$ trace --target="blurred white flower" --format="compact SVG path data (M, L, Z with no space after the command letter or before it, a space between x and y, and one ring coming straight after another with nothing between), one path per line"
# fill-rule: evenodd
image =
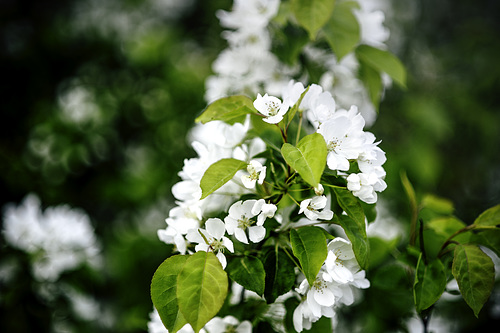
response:
M32 262L32 268L35 278L41 281L56 281L63 272L75 269L82 265L87 264L93 267L97 267L102 259L100 255L101 248L96 238L90 219L83 211L64 205L47 208L43 213L40 208L40 201L36 195L30 193L20 206L6 205L4 213L4 233L6 241L12 246L31 254Z

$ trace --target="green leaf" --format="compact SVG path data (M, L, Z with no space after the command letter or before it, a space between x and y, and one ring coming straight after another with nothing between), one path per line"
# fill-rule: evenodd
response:
M495 252L500 257L500 205L495 206L490 208L485 211L475 220L473 224L477 226L476 230L483 228L485 229L472 236L472 240L477 243L485 246L489 248Z
M273 303L277 297L287 292L293 288L295 284L295 273L294 269L295 265L288 255L281 249L273 247L266 252L263 262L266 273L265 282L265 288L264 295L268 304Z
M483 227L496 227L500 226L500 205L496 205L496 206L490 208L483 212L474 222L475 225Z
M318 227L304 227L296 230L291 228L290 233L290 240L294 254L298 259L302 267L302 270L308 281L310 286L312 286L327 256L328 252L326 242L326 238L323 232Z
M333 12L335 5L335 0L292 0L291 7L293 13L299 24L307 30L311 40L315 40L317 32L326 24Z
M434 212L445 215L450 215L453 213L454 209L453 203L450 200L436 196L432 194L426 194L422 199L422 207L428 208Z
M347 236L351 242L354 253L357 260L362 269L366 269L368 264L369 250L369 244L366 232L365 224L361 225L349 216L345 215L334 215L340 225L344 230Z
M179 308L187 322L191 325L196 333L211 319L216 315L222 306L227 296L228 282L227 275L216 256L211 252L200 251L189 257L184 266L177 279L177 296Z
M365 45L359 45L356 50L356 54L358 58L380 72L384 72L390 76L394 81L402 87L406 89L406 71L404 66L398 58L391 53L387 51L378 49L371 46Z
M359 75L366 88L367 88L370 100L375 107L378 113L380 99L381 99L383 87L382 79L380 73L375 69L370 66L363 61L360 61Z
M157 269L152 279L151 288L151 295L152 301L164 325L168 330L170 332L175 333L187 323L183 315L179 310L177 299L177 279L178 275L182 270L186 261L189 256L185 255L175 255L165 260Z
M365 216L363 208L361 204L357 198L346 188L342 188L336 187L332 189L335 193L338 202L340 206L347 214L349 216L361 227L365 228Z
M236 95L219 99L207 106L207 108L203 111L201 115L196 118L196 122L206 123L215 120L220 120L232 125L237 122L244 122L247 114L257 113L253 105L253 101L249 97L241 95Z
M258 258L251 256L246 256L244 257L239 257L230 261L226 269L231 279L245 288L245 289L253 291L262 296L264 292L265 284L265 272L263 263Z
M201 199L203 199L218 189L232 179L236 173L238 171L247 167L247 163L243 161L231 158L223 159L216 162L209 167L205 172L201 180L200 185L202 191L202 195Z
M441 296L445 289L446 285L446 276L444 264L439 260L434 260L427 264L424 261L421 253L416 269L415 282L413 288L415 305L418 313L419 313L433 305Z
M331 48L336 55L339 61L346 55L352 51L358 45L360 38L360 27L356 17L352 12L352 8L357 5L359 7L358 2L341 2L336 5L330 19L323 29L326 38Z
M478 246L470 244L460 245L455 247L452 269L453 275L457 281L461 293L465 301L471 308L477 318L484 304L490 296L495 280L494 265L492 259L481 250Z
M297 147L287 143L282 146L281 152L286 162L302 177L304 181L314 187L318 185L326 163L327 152L326 143L322 135L318 133L305 136L298 144Z

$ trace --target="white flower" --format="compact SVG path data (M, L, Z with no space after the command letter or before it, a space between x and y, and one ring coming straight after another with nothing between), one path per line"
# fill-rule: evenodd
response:
M233 253L235 251L231 240L224 236L225 232L225 226L223 221L217 218L211 218L206 221L206 230L202 229L193 230L189 231L186 238L193 243L198 243L195 248L196 252L203 251L207 252L210 251L214 252L221 263L222 267L226 268L227 262L223 252L226 249ZM203 236L199 234L203 234Z
M12 246L29 253L37 254L33 256L32 268L35 278L41 281L56 281L63 272L75 269L79 266L85 264L95 266L100 263L100 249L90 219L83 211L64 205L47 208L43 213L40 208L40 200L36 195L30 194L24 200L21 206L17 207L10 205L6 206L4 212L3 230L6 242Z
M326 142L328 151L327 160L328 167L333 170L349 171L349 160L357 159L360 154L363 150L365 141L365 133L363 132L364 120L361 115L357 113L357 109L354 107L347 111L337 111L333 117L320 125L317 132L323 135Z
M321 219L324 220L329 220L333 217L333 213L330 209L325 209L327 202L327 197L323 195L324 196L316 196L310 199L306 199L301 202L300 207L299 214L304 213L308 219L313 220Z
M251 323L247 320L243 321L240 323L235 317L231 316L227 316L223 318L215 317L206 324L204 328L209 332L221 332L248 333L252 333L252 327Z
M243 175L241 176L241 180L244 186L247 188L251 189L255 187L256 182L257 182L261 185L264 181L266 174L266 167L264 166L259 162L255 160L251 160L247 167L248 174L250 175Z
M325 261L325 266L326 270L333 280L339 283L344 284L354 281L354 273L357 273L360 269L359 265L356 260L354 253L352 249L352 244L348 241L340 237L337 237L328 244L328 253L327 258Z
M266 93L263 97L259 94L253 104L256 109L267 118L262 119L271 124L276 124L281 121L288 110L288 105L283 104L277 97L270 96Z
M377 193L374 191L383 191L387 186L384 180L380 178L374 173L367 174L363 173L357 173L359 174L352 173L347 178L347 188L357 197L363 201L369 204L376 203L377 199Z
M335 314L333 307L335 303L335 284L329 281L328 275L322 269L318 274L318 275L312 286L309 286L308 282L305 278L296 290L300 295L306 295L305 299L295 310L293 316L294 327L299 333L303 328L310 329L312 323L316 321L323 316L333 318Z
M324 192L324 186L323 188L322 184L318 184L315 188L314 186L314 191L317 196L322 196Z
M248 239L252 242L256 243L264 239L266 231L262 224L257 224L255 219L252 219L260 212L253 213L252 210L257 201L255 200L247 200L246 202L240 201L233 204L229 209L229 215L224 219L227 231L229 235L234 235L236 239L243 243L248 244ZM248 238L246 232L248 231Z

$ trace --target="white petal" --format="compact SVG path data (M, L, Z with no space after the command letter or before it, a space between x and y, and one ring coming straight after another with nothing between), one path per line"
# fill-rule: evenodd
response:
M314 291L310 289L307 294L307 299L306 297L307 304L313 315L317 317L321 317L321 307L314 298Z
M253 226L248 228L249 230L249 237L252 242L257 243L263 240L265 236L266 232L266 229L262 226Z
M217 255L216 255L219 260L221 264L223 269L225 269L226 265L227 265L227 261L223 253L222 252L218 252Z
M302 321L303 323L302 304L304 303L302 303L294 310L293 317L293 321L294 327L297 332L302 332L303 328Z
M226 216L224 220L226 229L228 234L231 235L233 235L236 229L237 229L238 223L235 219L230 216Z
M250 322L246 320L247 321L243 321L240 325L238 325L236 329L236 333L252 333L252 326Z
M333 216L333 211L326 209L322 210L324 211L318 212L318 219L327 220L331 220Z
M314 298L319 305L326 306L328 307L333 305L335 302L335 298L333 294L329 289L326 288L320 291L316 290L314 292Z
M235 231L234 236L235 234L236 239L243 243L248 244L248 240L246 234L244 230L240 228L236 228Z
M252 208L251 213L254 215L256 215L260 213L264 204L265 204L265 200L264 199L260 199L256 201Z
M242 176L241 177L241 181L245 187L249 189L253 189L255 187L256 181L256 180L251 178L250 175L244 175Z
M228 238L224 236L225 237L222 237L223 244L232 254L234 251L234 246L232 241Z
M223 221L218 218L211 218L206 221L206 229L209 235L217 239L221 239L224 235L225 231L225 225Z

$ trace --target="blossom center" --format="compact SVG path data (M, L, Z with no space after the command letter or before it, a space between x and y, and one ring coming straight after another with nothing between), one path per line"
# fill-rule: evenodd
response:
M244 230L249 227L254 223L254 221L242 214L240 219L238 219L238 227Z
M211 238L209 241L209 245L212 249L214 252L223 251L225 247L223 244L222 240L214 239L216 238Z
M233 325L228 325L225 330L224 333L237 333L237 330L235 326Z
M327 288L326 283L323 282L325 281L319 280L315 280L315 281L312 286L315 289L319 292L323 293L326 288Z
M330 152L335 151L339 146L342 142L341 140L335 139L330 141L329 141L327 145L327 151Z
M273 101L269 101L267 105L267 109L269 116L274 116L278 114L279 110L279 105L277 102Z

